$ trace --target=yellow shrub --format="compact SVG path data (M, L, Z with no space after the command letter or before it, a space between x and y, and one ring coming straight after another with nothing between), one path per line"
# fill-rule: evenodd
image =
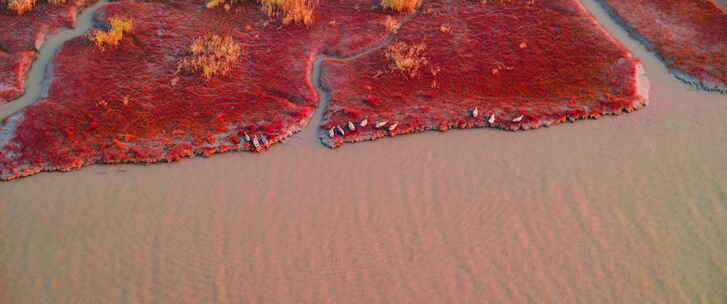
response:
M217 35L211 34L204 36L196 37L189 49L191 56L181 60L178 64L178 70L185 70L189 72L201 73L204 78L208 80L218 75L225 75L230 71L233 63L239 58L241 50L241 45L229 36L223 38Z
M381 0L381 4L384 8L388 8L400 12L407 10L411 14L422 2L422 0Z
M388 67L392 70L397 71L411 78L417 77L422 69L430 63L427 58L422 55L427 45L422 43L414 45L409 45L404 42L397 42L388 46L385 52L386 58L394 62Z
M392 31L397 30L397 28L399 25L397 18L391 16L387 16L384 21L384 25L385 27L388 31Z
M122 17L112 17L108 20L111 26L111 30L108 32L100 31L96 31L91 34L90 39L92 41L96 44L96 46L103 50L107 46L116 47L120 42L123 38L125 34L131 33L133 30L133 21L128 18Z
M32 10L36 3L36 0L8 0L6 5L8 9L12 10L17 12L17 14L22 15L26 12Z
M313 23L314 19L314 13L315 9L318 5L318 0L255 0L261 5L261 9L268 15L272 17L282 16L284 25L291 22L302 23L309 25ZM229 5L241 2L241 0L209 0L206 7L211 8L223 5L228 9Z
M16 12L17 14L22 15L26 12L32 10L38 0L0 0L0 3L5 4L7 8ZM57 5L65 4L67 0L48 0L46 1L52 4Z

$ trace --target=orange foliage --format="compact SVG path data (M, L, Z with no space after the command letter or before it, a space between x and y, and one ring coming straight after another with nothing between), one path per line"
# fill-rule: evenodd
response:
M255 0L261 5L261 9L268 15L272 17L283 16L283 24L289 24L291 21L297 23L303 23L310 26L314 20L314 14L315 8L319 5L318 0ZM241 2L241 0L209 0L206 7L211 8L223 5L227 11L230 7L230 5Z
M17 14L22 15L26 12L32 10L36 3L36 0L8 0L6 4L8 9L12 10L17 12Z
M108 20L111 26L111 30L108 32L100 31L96 31L91 34L89 38L92 41L96 44L96 46L103 50L106 45L113 47L117 46L123 38L125 33L131 33L133 30L133 21L127 18L121 17L113 17Z
M422 0L381 0L381 4L384 8L388 8L399 12L406 11L411 13L422 4Z
M190 48L191 56L180 61L178 65L178 71L183 69L189 72L194 72L201 73L204 78L208 80L217 75L224 75L230 71L233 63L239 58L241 50L241 45L229 36L223 38L217 35L212 34L195 38Z
M8 9L15 11L18 15L22 15L26 12L32 10L38 0L0 0L0 3L4 3ZM67 0L48 0L46 1L52 4L57 5L65 4Z
M426 47L426 45L422 43L414 45L409 45L404 42L396 42L387 47L384 56L394 62L389 67L391 70L400 72L406 76L413 78L417 77L420 71L429 64L428 59L422 55Z

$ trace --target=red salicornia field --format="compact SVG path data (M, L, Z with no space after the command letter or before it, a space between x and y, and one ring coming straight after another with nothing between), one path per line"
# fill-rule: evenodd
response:
M177 0L145 1L125 0L108 3L96 12L99 23L87 34L66 40L52 60L48 96L4 119L0 127L0 178L6 180L50 170L69 170L96 163L149 163L236 150L262 151L306 127L318 107L325 107L319 132L323 143L334 148L342 144L428 130L481 127L524 130L571 121L633 111L648 105L648 86L638 59L607 33L578 0L514 0L506 1L442 0L405 1L397 0L312 0L208 1ZM709 0L692 0L677 8L665 4L664 10L708 15L702 22L680 22L678 34L653 34L674 29L643 22L651 16L629 1L605 0L624 21L648 39L670 66L705 83L724 83L726 73L725 44L719 33L700 35L705 28L724 25L727 15ZM73 24L78 12L93 1L54 2L5 0L0 15L0 52L0 99L11 101L23 93L23 80L46 36ZM712 50L696 50L676 38L716 41ZM685 38L684 27L694 30L696 34Z

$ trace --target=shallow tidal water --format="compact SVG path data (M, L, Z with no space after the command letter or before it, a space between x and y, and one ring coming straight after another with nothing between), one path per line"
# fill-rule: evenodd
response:
M232 153L149 166L127 165L96 165L68 173L47 173L0 184L0 303L727 303L727 95L701 93L671 77L663 64L616 25L593 0L583 0L601 23L643 61L651 86L649 107L633 113L518 133L487 129L455 130L445 133L432 132L349 145L333 151L323 147L317 139L318 116L304 132L262 154Z

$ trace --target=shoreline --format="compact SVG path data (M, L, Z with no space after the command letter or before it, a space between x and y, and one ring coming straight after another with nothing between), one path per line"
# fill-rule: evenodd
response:
M356 53L344 57L324 54L317 54L308 60L308 75L307 79L309 88L317 99L318 105L312 109L308 109L306 114L295 124L288 126L282 133L266 138L267 143L259 142L257 146L251 141L244 140L242 126L234 127L229 132L214 134L207 144L200 145L196 142L180 141L171 143L172 149L161 149L157 147L137 147L132 144L120 142L116 144L120 151L105 151L92 158L78 158L71 164L67 166L48 166L46 161L43 166L30 166L26 164L15 167L11 170L1 170L0 175L0 181L8 181L23 177L27 177L43 172L51 172L55 171L66 172L97 164L134 164L149 165L155 163L171 163L187 158L202 156L207 157L217 153L241 151L262 152L309 127L318 130L320 125L311 126L312 118L323 116L327 107L327 95L324 90L320 90L320 67L323 60L333 58L356 58L386 45L395 35L395 31L405 22L415 16L416 12L400 18L395 29L378 42ZM20 108L12 114L2 119L0 134L0 150L4 149L16 132L17 123L24 118ZM94 21L97 10L109 1L104 0L96 3L93 9L84 10L83 16L87 23L81 23L73 32L94 26ZM44 85L38 89L47 93L52 77L52 55L49 55L45 70L47 75L42 81ZM38 102L41 98L42 93L35 93L34 101L30 102L34 94L26 94L21 98L29 101L14 103L18 107L26 107ZM56 54L65 43L79 36L71 36L51 47L52 53ZM13 157L12 152L6 152L5 156Z
M692 75L672 66L672 61L667 59L657 50L655 46L648 38L644 36L635 28L630 25L608 4L606 0L594 0L598 5L606 11L607 15L626 31L630 37L642 44L646 49L657 57L669 70L671 75L682 82L697 89L703 90L709 92L714 92L723 94L727 94L727 84L715 79L705 79ZM725 9L719 6L719 4L715 3L716 7L724 11Z
M544 127L550 127L568 122L573 123L579 120L592 119L598 119L604 116L617 116L639 110L645 108L649 103L649 96L650 82L641 63L637 64L634 76L636 80L634 84L638 98L629 106L623 107L617 111L613 111L601 113L587 112L570 115L566 114L557 119L550 116L545 118L532 120L524 120L520 122L505 122L498 120L493 124L489 124L487 114L473 122L470 120L466 122L462 123L455 121L449 121L447 125L433 124L426 124L422 126L413 128L409 128L402 131L398 128L392 131L388 131L385 127L374 129L362 134L361 132L351 136L346 136L342 139L337 135L333 138L329 137L327 131L321 133L321 140L324 145L330 148L337 148L341 146L345 143L353 143L369 141L374 141L386 137L393 137L403 135L420 133L430 131L446 132L453 129L492 128L511 132L532 130Z

